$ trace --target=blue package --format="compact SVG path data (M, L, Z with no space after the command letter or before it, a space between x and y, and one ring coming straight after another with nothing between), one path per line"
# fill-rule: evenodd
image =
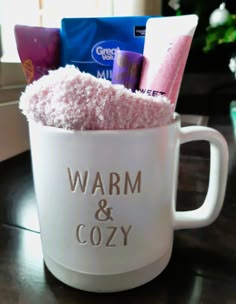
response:
M96 18L92 17L86 18L63 18L61 22L61 65L64 66L68 64L72 64L76 66L81 70L89 73L99 78L105 78L111 81L112 75L113 61L116 49L138 52L139 53L143 53L146 24L147 20L152 16L127 16L123 17L106 17Z

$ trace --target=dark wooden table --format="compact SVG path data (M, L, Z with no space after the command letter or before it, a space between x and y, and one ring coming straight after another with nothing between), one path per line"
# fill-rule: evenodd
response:
M229 173L225 200L222 212L216 221L211 225L200 229L176 231L172 256L167 268L157 278L141 287L128 291L109 294L98 294L81 291L68 287L56 279L47 269L44 264L41 247L35 195L33 185L30 156L29 151L8 160L0 163L0 203L1 207L0 218L0 304L75 303L87 304L92 303L144 303L193 304L197 303L210 304L232 304L236 302L236 159L235 141L232 124L229 116L210 117L209 125L220 131L225 137L229 145L230 158L229 163ZM202 203L207 189L209 168L209 144L196 142L190 144L182 145L181 152L178 195L177 193L177 210L185 210L197 207Z

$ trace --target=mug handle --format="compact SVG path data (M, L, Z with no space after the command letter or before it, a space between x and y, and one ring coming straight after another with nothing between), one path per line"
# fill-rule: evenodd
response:
M181 127L180 134L180 144L192 141L205 140L210 143L210 169L208 189L204 202L199 208L189 211L179 211L175 212L174 223L174 229L187 229L202 227L211 224L218 216L222 208L225 194L228 171L228 146L224 137L216 130L208 127L197 126Z

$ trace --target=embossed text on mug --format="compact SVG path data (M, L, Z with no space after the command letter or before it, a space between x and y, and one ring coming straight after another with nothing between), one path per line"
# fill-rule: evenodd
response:
M119 226L121 227L113 226L109 226L101 228L100 226L96 225L92 227L89 227L84 224L79 224L76 229L76 237L79 244L84 245L89 244L96 247L104 246L107 247L115 247L119 245L123 246L127 246L128 244L129 234L132 227L131 225L127 226Z
M108 182L109 183L105 184L104 177L102 173L98 171L96 172L95 176L91 176L88 170L83 172L76 170L73 175L72 169L68 167L67 169L68 173L70 188L72 192L80 191L85 194L87 193L94 194L99 191L103 195L107 194L112 195L118 195L122 194L126 195L136 193L141 193L142 173L140 170L137 172L136 176L132 177L131 173L127 171L123 172L124 173L112 172L108 173ZM91 187L88 186L91 185Z
M140 170L133 174L128 171L125 171L121 173L115 172L103 173L99 171L91 175L87 169L86 171L73 170L67 166L67 170L69 181L70 191L74 193L89 194L95 196L99 193L99 197L94 214L95 223L91 226L86 223L80 223L77 225L75 234L77 241L80 245L90 245L96 247L102 246L106 247L127 246L130 235L130 231L133 230L130 222L120 226L114 224L115 220L113 216L113 207L110 207L109 201L106 197L107 195L111 196L127 195L136 195L141 193L142 172ZM100 225L101 222L109 222L108 226ZM103 196L101 200L100 194Z

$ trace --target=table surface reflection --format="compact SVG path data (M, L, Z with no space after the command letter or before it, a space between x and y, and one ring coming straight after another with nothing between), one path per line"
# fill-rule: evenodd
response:
M0 199L1 203L0 222L0 304L19 303L87 303L161 303L175 304L214 303L236 303L236 198L235 141L232 125L229 116L215 116L209 118L209 126L219 130L225 137L229 146L229 170L226 194L223 208L217 220L210 226L198 229L176 231L173 250L171 259L165 270L154 280L140 287L127 291L117 293L105 294L90 293L74 289L65 285L56 279L45 267L41 248L38 217L32 175L30 155L29 151L0 163ZM181 151L177 200L177 210L188 210L198 207L204 199L208 184L209 164L209 145L204 142L193 142L182 146Z

